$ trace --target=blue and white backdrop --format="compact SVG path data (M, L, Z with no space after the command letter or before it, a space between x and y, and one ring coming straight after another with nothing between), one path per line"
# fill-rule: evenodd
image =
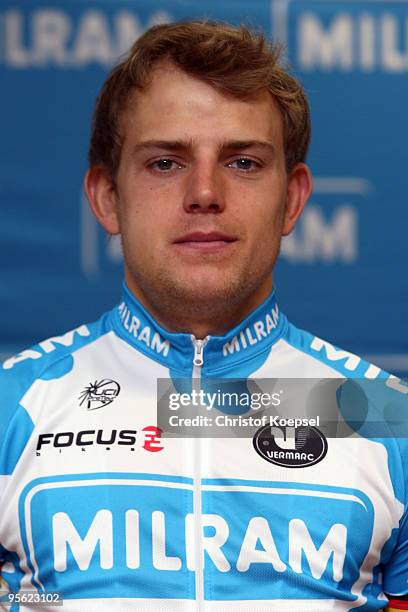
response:
M315 177L314 193L295 233L284 241L277 276L280 303L293 322L396 373L408 374L408 151L408 1L208 0L197 2L183 0L2 0L0 7L0 188L1 192L0 351L4 356L97 316L120 297L121 255L119 242L107 241L89 213L82 193L82 177L85 170L90 118L94 100L110 66L146 28L153 24L200 16L261 26L272 38L284 42L294 71L304 84L311 103L314 130L309 162Z

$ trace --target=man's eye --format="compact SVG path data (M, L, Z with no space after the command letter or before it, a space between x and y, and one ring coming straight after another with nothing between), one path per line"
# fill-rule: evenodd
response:
M182 166L174 160L166 158L162 158L162 159L157 160L149 164L149 168L162 172L167 172L172 170L176 168L180 169Z
M239 170L248 171L253 171L259 168L260 164L252 159L246 158L242 157L244 158L239 158L234 160L227 165L230 167L232 167Z

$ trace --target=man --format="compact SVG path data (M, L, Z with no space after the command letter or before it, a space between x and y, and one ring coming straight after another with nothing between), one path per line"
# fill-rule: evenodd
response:
M121 234L125 264L124 301L97 322L46 341L5 362L3 370L1 437L1 500L0 531L2 575L10 590L62 595L66 610L285 610L296 611L383 609L391 592L395 609L405 609L404 596L408 591L408 547L403 463L407 458L404 442L391 437L379 441L360 434L349 439L326 439L318 427L304 427L292 442L273 427L256 427L253 437L209 437L163 436L156 417L156 379L169 379L175 392L180 378L192 380L198 394L214 378L239 379L246 390L257 378L342 379L352 374L387 381L376 367L292 327L277 307L272 274L282 236L291 232L310 194L312 177L304 162L310 135L308 106L300 84L279 66L277 49L246 29L204 21L153 27L136 42L127 58L110 73L96 105L85 188L92 210L109 235ZM392 400L401 392L389 388ZM272 395L279 404L282 392Z

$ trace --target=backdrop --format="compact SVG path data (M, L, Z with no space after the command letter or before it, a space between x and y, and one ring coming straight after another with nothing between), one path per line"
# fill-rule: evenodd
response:
M408 373L407 299L408 295L408 177L406 145L408 138L408 2L370 1L220 0L85 0L2 0L0 7L0 117L1 255L0 288L0 351L3 357L39 340L95 318L120 298L121 253L118 241L108 242L89 214L82 192L91 112L98 91L110 66L146 28L153 24L200 16L263 27L268 35L284 43L293 69L305 86L312 108L313 140L308 161L315 177L314 194L294 234L284 240L276 278L280 303L293 322L396 373Z

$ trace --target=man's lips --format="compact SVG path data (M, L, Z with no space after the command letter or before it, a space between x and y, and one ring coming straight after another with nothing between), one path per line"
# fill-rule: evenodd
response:
M189 248L202 251L208 251L222 249L233 243L237 240L235 237L219 232L193 232L184 235L178 238L173 243L184 248Z

